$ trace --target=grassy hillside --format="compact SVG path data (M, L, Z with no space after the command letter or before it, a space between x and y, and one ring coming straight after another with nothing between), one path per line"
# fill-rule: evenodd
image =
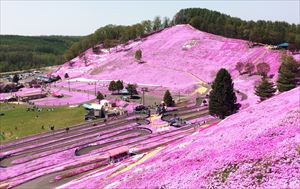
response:
M63 54L73 43L78 41L81 37L67 36L27 36L5 35L0 35L0 72L4 72L35 68L54 65L63 64Z

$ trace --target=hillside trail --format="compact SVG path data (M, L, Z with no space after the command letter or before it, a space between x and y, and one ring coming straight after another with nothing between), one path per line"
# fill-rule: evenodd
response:
M188 97L191 97L198 93L199 94L204 95L208 93L209 89L210 88L208 83L204 81L200 78L194 74L190 72L178 69L173 68L165 67L162 68L154 65L151 65L151 67L154 67L158 69L163 69L179 72L183 73L190 77L191 77L195 80L196 80L197 85L198 83L198 88L193 91L192 93L188 94Z
M258 63L263 61L260 60L262 60L265 55L266 55L268 51L266 50L263 51L263 52L259 54L260 55L256 57L252 62L253 64Z

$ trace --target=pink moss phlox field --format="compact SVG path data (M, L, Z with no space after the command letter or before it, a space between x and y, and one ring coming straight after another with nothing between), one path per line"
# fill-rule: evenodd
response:
M240 76L235 68L235 64L240 61L245 62L253 62L255 65L264 61L271 65L271 70L269 74L274 74L276 79L277 72L280 62L281 53L276 50L270 50L265 47L259 47L249 48L247 42L243 40L227 38L199 31L188 25L178 25L169 28L138 41L129 42L128 45L120 45L116 48L111 48L110 51L103 49L99 55L93 54L92 49L86 50L85 55L89 60L88 66L78 57L73 59L74 64L71 66L67 62L51 74L63 76L67 71L73 80L79 78L77 82L73 82L72 87L79 88L85 86L89 90L93 90L92 81L97 80L102 82L121 79L126 83L135 83L142 86L155 87L166 87L175 92L189 93L193 91L199 80L211 82L215 76L217 70L223 67L228 69L232 75L234 79ZM143 56L144 64L139 64L134 60L133 53L140 48L143 52ZM80 82L81 78L90 81L90 85L84 84Z
M66 159L75 159L74 154L75 148L89 144L97 145L98 144L102 144L114 141L122 140L122 139L139 135L139 133L137 132L130 133L116 137L109 138L113 136L119 134L127 130L116 130L115 128L116 132L109 134L101 134L101 137L93 137L89 140L82 140L82 138L78 138L77 140L82 141L71 145L69 145L48 151L35 154L32 156L16 159L11 163L24 163L15 166L12 168L5 169L4 171L7 175L1 175L0 180L4 180L8 178L16 175L23 174L26 172L31 172L41 168L45 165L49 166L55 163L60 163L65 162ZM29 169L21 169L17 171L14 170L24 166L32 167ZM102 153L107 149L101 148ZM88 157L89 154L80 157ZM49 162L49 159L56 159L54 160ZM33 162L29 160L35 159ZM133 126L132 125L127 127L129 128ZM111 146L108 147L112 148Z
M33 102L37 105L44 106L53 106L66 105L70 105L84 103L84 102L92 100L96 98L94 94L90 94L81 92L70 91L61 89L62 90L56 90L56 92L58 92L64 95L66 95L66 97L60 98L58 98L50 96L45 98L34 100L30 101Z
M115 182L114 188L142 188L157 187L178 188L212 187L218 188L297 188L300 183L300 165L299 161L300 131L299 91L299 87L291 91L286 92L263 102L258 105L251 106L243 110L239 113L231 116L222 121L217 125L202 131L195 135L191 136L172 144L152 158L125 173L116 176L99 183L98 187L103 187Z

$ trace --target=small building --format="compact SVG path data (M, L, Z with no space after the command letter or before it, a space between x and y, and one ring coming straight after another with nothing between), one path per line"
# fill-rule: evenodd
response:
M94 119L98 117L103 118L105 117L105 114L103 105L99 104L94 104L94 103L92 104L83 104L83 107L88 110L89 110L88 114L85 117L86 120L90 119Z
M106 118L119 115L123 115L125 113L123 108L119 107L114 107L112 103L105 99L100 101L100 104L93 103L89 104L83 104L83 107L89 111L87 115L86 113L85 119L87 120L99 118Z
M130 156L129 149L127 146L122 146L117 148L116 148L108 151L107 153L109 157L109 161L112 163L116 163L125 159L129 157Z
M25 101L37 99L43 98L47 96L47 93L43 92L33 92L29 93L23 93L25 94L18 95L18 99L25 102Z
M120 91L120 94L123 95L129 95L129 91L126 89L124 89Z
M287 49L289 47L289 43L280 43L282 44L278 44L277 47Z

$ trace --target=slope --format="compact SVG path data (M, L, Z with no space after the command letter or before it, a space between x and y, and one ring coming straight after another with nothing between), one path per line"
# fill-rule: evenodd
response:
M299 105L300 101L299 97L300 87L284 93L258 104L245 109L238 113L227 118L217 125L197 133L173 144L171 144L151 158L123 173L117 174L111 177L94 177L83 179L85 184L89 183L88 188L98 187L115 188L298 188L300 185L300 112Z
M207 83L212 81L219 69L223 67L229 70L236 80L240 77L235 68L235 64L239 61L257 64L263 61L268 63L271 67L271 73L276 75L279 64L279 60L281 55L280 51L270 50L264 46L252 48L248 47L247 41L227 38L199 31L188 25L176 25L144 38L121 45L111 49L102 49L100 54L93 53L92 49L87 50L83 56L75 58L69 62L61 66L54 74L58 74L62 76L67 73L74 78L82 77L91 79L104 80L114 80L121 79L128 83L155 85L166 87L174 91L179 91L185 93L191 93L198 87L199 82L203 81ZM142 49L142 59L144 63L140 64L134 59L134 54L137 49Z

